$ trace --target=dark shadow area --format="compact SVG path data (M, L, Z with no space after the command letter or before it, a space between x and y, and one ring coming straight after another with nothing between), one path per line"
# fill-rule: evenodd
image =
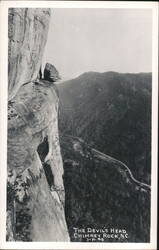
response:
M40 143L37 149L37 151L39 155L41 161L43 165L43 167L46 177L49 187L53 186L54 182L54 178L50 165L44 162L45 158L47 155L49 151L49 148L48 139L46 136L41 144Z

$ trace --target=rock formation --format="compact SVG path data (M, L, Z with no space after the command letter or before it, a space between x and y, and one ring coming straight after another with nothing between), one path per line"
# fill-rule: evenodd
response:
M42 80L37 84L32 81L37 75L40 68L41 59L46 41L50 15L49 9L17 9L9 9L9 12L9 83L8 129L8 168L7 197L7 241L69 241L64 211L64 202L65 198L63 180L63 167L59 144L58 131L58 99L54 84L48 84Z
M13 98L17 92L20 86L35 79L37 76L40 68L42 56L44 51L44 48L46 43L50 17L50 9L30 8L10 8L8 18L8 36L9 40L8 51L8 90L9 100Z
M44 71L44 79L49 81L52 82L56 82L56 81L61 79L59 73L55 67L56 66L51 65L53 64L46 63Z

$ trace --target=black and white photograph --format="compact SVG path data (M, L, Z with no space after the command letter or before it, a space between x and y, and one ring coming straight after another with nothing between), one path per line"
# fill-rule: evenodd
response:
M119 7L99 5L91 3L66 6L49 4L29 5L15 5L13 0L13 5L7 8L7 54L7 82L4 83L7 89L6 174L2 183L6 182L5 193L6 202L5 209L5 242L9 244L23 244L41 242L42 244L63 242L67 249L67 243L73 244L77 243L81 246L98 246L109 243L116 246L123 243L118 249L124 249L124 243L134 243L134 249L155 249L156 229L156 222L152 217L156 212L156 206L157 161L156 157L157 147L156 141L157 135L157 105L156 58L154 52L154 11L158 7L153 3L142 7L136 3L131 7L124 5ZM137 243L147 244L147 248L140 247Z

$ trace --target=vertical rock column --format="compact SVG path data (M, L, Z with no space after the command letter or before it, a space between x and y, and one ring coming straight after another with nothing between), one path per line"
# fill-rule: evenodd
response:
M8 168L7 197L7 241L69 241L69 237L65 218L63 202L64 202L63 173L63 167L59 145L58 132L58 98L54 85L41 81L37 84L31 81L37 77L47 37L50 15L49 9L9 9L9 26L8 71L9 87L8 126L8 156L7 154ZM43 146L43 142L47 138L48 144L48 151L42 162L38 151L39 145ZM51 174L53 177L53 190L49 185L44 166L45 162L51 170Z
M40 69L41 61L47 39L48 30L49 28L50 14L51 14L49 9L31 8L10 8L8 16L8 36L9 40L8 49L8 82L9 100L13 98L17 92L20 86L27 82L31 81L37 77L39 69Z

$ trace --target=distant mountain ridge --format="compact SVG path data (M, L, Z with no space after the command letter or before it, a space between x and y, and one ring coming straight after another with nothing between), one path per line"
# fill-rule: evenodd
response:
M59 125L61 133L81 137L88 143L98 150L115 158L127 164L137 179L150 184L151 146L151 97L152 73L119 73L110 71L102 73L94 72L86 72L76 78L57 85L60 95L60 120Z

